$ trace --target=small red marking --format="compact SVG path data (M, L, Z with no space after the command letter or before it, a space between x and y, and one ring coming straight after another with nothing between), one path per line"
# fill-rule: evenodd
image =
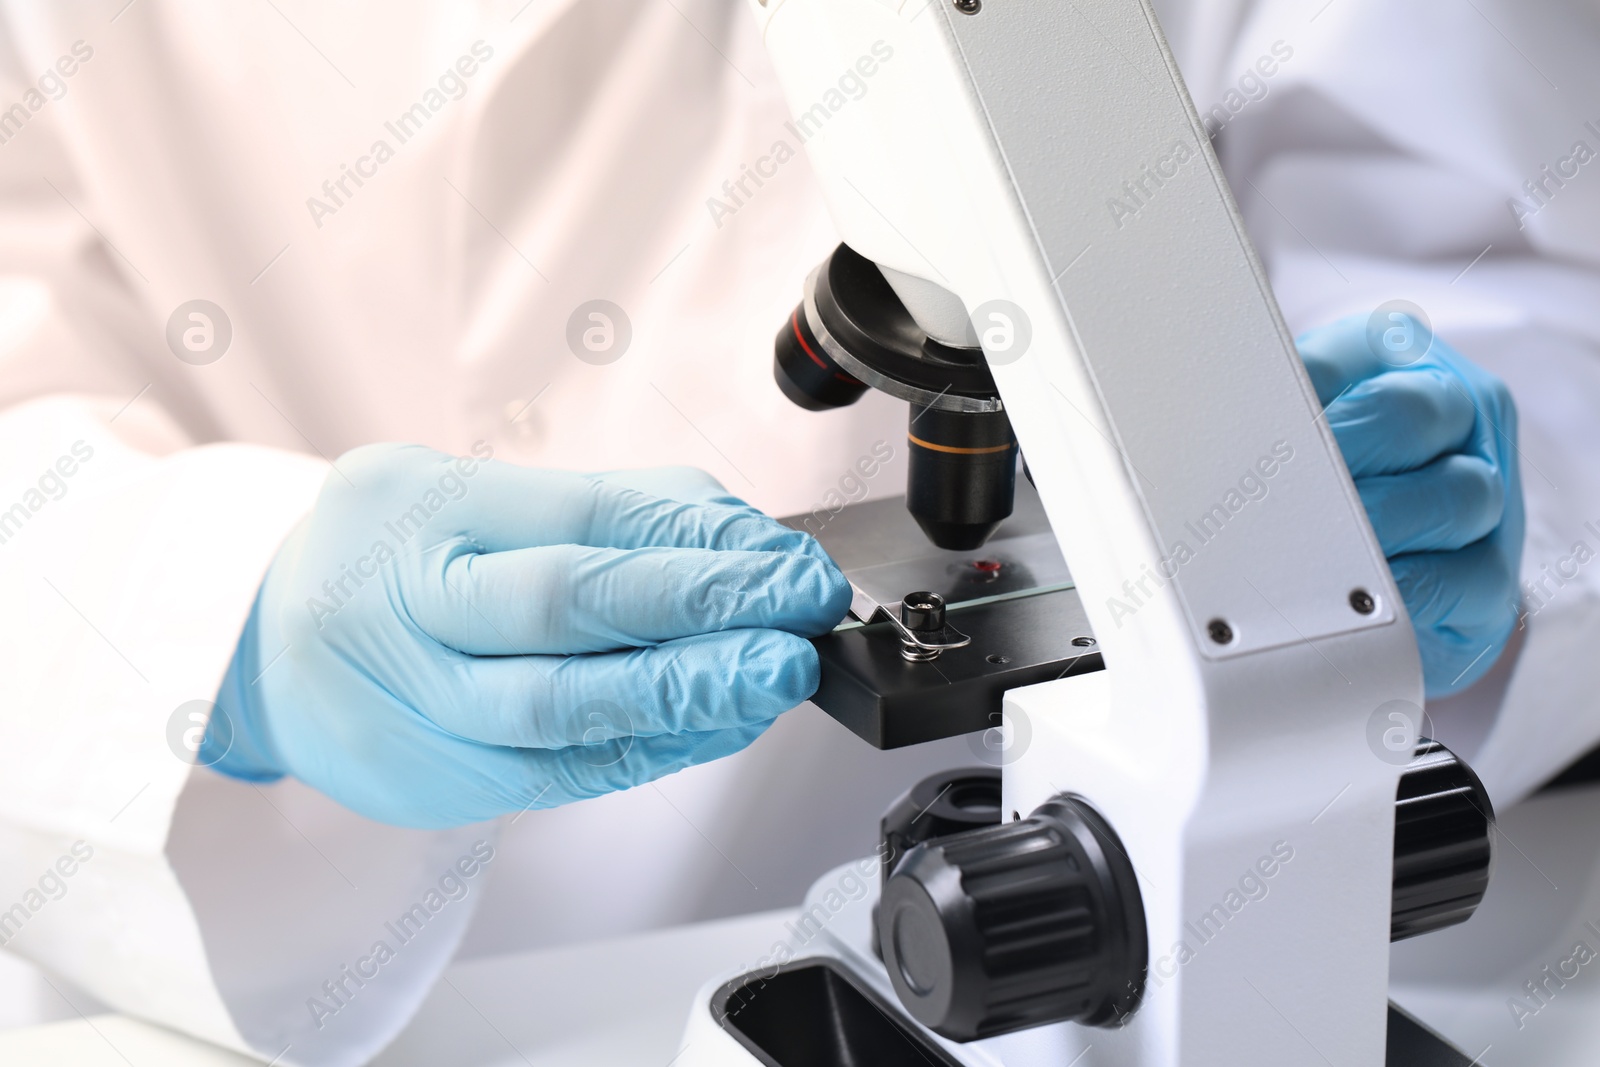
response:
M974 569L986 574L996 574L1000 572L1002 568L1002 563L997 560L987 559L973 560L971 564Z
M807 343L802 334L798 322L798 308L791 318L792 328L796 339L803 350L817 366L827 371L831 368L815 353ZM856 379L839 371L834 371L834 377L838 380L853 385L863 384Z
M822 369L829 370L828 366L809 346L801 333L798 322L798 308L792 316L792 327L795 337L805 353Z

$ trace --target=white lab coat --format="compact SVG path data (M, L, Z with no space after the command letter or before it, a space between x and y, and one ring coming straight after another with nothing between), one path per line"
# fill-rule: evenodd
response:
M292 782L260 790L187 767L168 742L175 709L214 693L262 572L339 452L368 440L411 440L458 452L487 440L502 459L581 469L695 463L770 512L809 510L878 439L898 442L903 408L879 396L822 417L794 409L770 384L770 339L834 238L802 157L741 191L734 215L707 210L771 144L787 116L759 42L737 0L630 0L236 5L140 0L129 6L5 3L0 105L37 103L0 146L0 514L21 502L28 518L0 547L0 910L27 896L79 840L93 855L50 882L7 945L114 1006L291 1064L358 1064L394 1034L473 925L474 952L607 933L757 905L870 842L870 812L925 768L964 761L952 746L875 756L808 708L745 753L654 786L489 828L430 834L373 826ZM1600 399L1594 258L1600 178L1585 170L1520 232L1504 200L1584 131L1561 115L1533 57L1578 100L1590 98L1595 15L1555 4L1412 2L1169 1L1174 46L1202 111L1279 39L1294 50L1218 141L1290 322L1298 328L1403 295L1427 307L1440 333L1511 381L1522 405L1531 577L1563 557L1600 510L1594 402ZM1593 689L1594 568L1582 570L1531 617L1517 653L1470 695L1437 710L1504 806L1600 737L1578 696ZM225 356L200 367L176 359L164 338L170 314L193 298L222 306L233 330ZM625 308L632 346L607 366L578 360L565 341L569 316L593 298ZM460 859L493 847L459 899L426 898ZM426 931L403 941L389 926L421 902ZM873 492L899 492L903 473L889 469ZM1522 34L1523 56L1485 22Z

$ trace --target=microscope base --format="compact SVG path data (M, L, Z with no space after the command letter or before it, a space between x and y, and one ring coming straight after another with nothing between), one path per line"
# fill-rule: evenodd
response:
M862 1062L888 1067L1004 1067L1008 1064L1047 1062L1092 1067L1114 1063L1094 1056L1097 1030L1062 1023L966 1044L951 1043L926 1030L901 1011L882 965L870 948L871 914L877 898L878 860L870 857L832 870L814 885L797 919L789 925L790 939L752 969L708 983L697 993L675 1067L840 1067ZM1471 1067L1471 1059L1391 1003L1385 1067Z

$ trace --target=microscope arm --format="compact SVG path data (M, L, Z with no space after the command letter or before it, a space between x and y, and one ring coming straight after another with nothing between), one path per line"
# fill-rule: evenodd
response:
M1005 715L1032 740L1004 772L1003 812L1026 815L1071 792L1105 819L1136 871L1148 933L1148 982L1135 1013L1115 1030L1062 1026L1034 1036L1030 1063L1172 1067L1384 1063L1396 785L1402 768L1372 743L1370 725L1422 704L1421 670L1408 620L1196 113L1146 0L749 0L795 115L785 138L804 145L845 245L877 266L926 337L955 348L981 339L995 387L1076 583L1106 670L1010 690Z

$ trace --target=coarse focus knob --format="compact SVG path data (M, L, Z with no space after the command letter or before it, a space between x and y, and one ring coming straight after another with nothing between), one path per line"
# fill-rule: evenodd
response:
M1144 989L1148 948L1143 905L1132 866L1110 826L1082 799L1065 793L1045 803L1028 818L929 840L912 848L889 876L880 901L876 924L887 972L902 1004L915 1019L947 1038L963 1042L1068 1019L1088 1025L1120 1025L1137 1007Z
M1398 941L1469 920L1486 893L1492 856L1491 836L1494 814L1488 795L1477 775L1442 744L1423 738L1397 788L1391 928L1391 941Z

